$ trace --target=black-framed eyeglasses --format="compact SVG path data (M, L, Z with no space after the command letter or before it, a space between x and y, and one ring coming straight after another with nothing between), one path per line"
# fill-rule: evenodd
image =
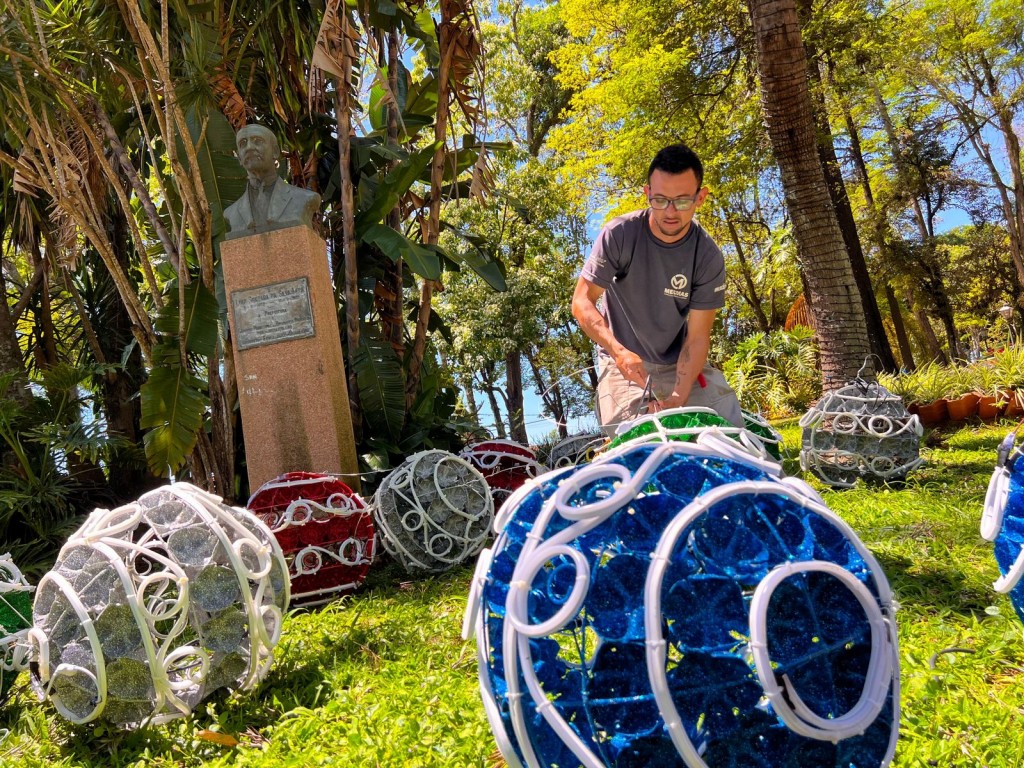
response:
M660 196L648 197L648 201L651 207L656 210L665 210L670 204L678 211L684 211L689 209L694 205L700 194L692 196L683 196L671 199Z

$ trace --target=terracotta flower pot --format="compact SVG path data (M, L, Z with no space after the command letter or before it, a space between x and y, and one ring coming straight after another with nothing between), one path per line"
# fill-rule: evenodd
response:
M978 414L981 419L987 421L991 421L999 417L1005 408L1005 401L992 395L984 395L979 398L978 407Z
M961 422L976 415L978 411L978 404L980 397L975 393L968 393L955 399L948 400L947 405L950 421Z
M949 416L946 399L941 398L930 403L924 404L919 404L917 414L923 426L930 427L938 426L946 422Z
M1018 391L1010 390L1005 393L1006 397L1006 407L1003 415L1008 418L1020 419L1024 414L1024 403L1022 403L1022 397L1024 397L1024 392Z

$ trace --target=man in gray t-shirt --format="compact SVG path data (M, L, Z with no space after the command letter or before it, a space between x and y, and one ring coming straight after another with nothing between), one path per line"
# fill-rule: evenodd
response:
M619 423L635 418L649 387L650 412L682 406L708 406L739 427L744 424L736 397L720 372L707 365L711 330L717 310L725 305L725 264L719 247L692 218L707 196L700 159L687 147L679 143L662 149L652 161L644 189L650 208L614 219L603 227L577 283L572 302L573 313L586 334L599 345L598 419L611 435Z

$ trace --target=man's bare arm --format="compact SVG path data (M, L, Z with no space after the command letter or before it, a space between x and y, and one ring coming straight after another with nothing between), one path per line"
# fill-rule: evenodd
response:
M687 336L683 344L676 366L676 379L673 391L669 397L654 404L656 410L685 406L693 387L706 363L709 349L711 332L717 310L701 310L691 309L689 313Z
M608 325L597 308L597 302L604 293L604 289L580 276L572 297L572 311L581 328L588 337L603 348L612 358L617 367L626 379L635 383L642 387L646 386L648 374L640 357L620 344L614 337Z

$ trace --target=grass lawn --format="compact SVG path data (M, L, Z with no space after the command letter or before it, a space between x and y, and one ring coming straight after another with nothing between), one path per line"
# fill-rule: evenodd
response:
M0 766L321 766L501 766L477 691L475 646L458 638L472 567L427 580L410 581L391 563L372 572L367 588L324 609L292 613L286 620L273 670L255 693L239 696L217 695L202 704L193 717L129 734L102 725L72 726L34 698L23 674L0 716L0 728L10 731L0 742ZM990 587L998 574L990 547L977 533L985 490L994 465L997 445L1009 424L930 434L924 454L928 462L902 487L824 491L826 503L849 522L881 562L898 600L902 698L901 736L894 766L981 766L1013 768L1024 764L1024 629L1006 598L995 594ZM799 447L799 430L792 422L782 428L791 454Z

